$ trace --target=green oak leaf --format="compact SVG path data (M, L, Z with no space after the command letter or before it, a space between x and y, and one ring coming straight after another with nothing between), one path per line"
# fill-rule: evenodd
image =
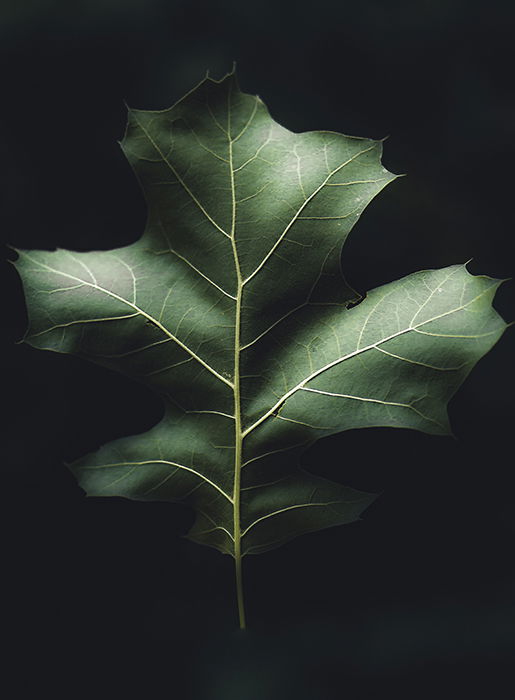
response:
M36 348L75 354L133 377L160 394L166 406L164 418L148 432L112 442L70 465L86 494L188 503L198 514L188 537L235 557L240 623L244 627L240 560L246 554L265 552L300 534L356 520L375 497L310 474L298 467L299 455L319 438L349 429L376 426L411 428L434 434L448 434L447 402L479 359L495 344L507 326L490 305L500 281L468 273L464 265L419 272L373 290L362 301L345 283L340 272L340 248L363 209L379 191L396 177L381 165L382 142L322 131L294 134L275 122L260 99L240 92L233 73L218 81L207 78L171 108L160 111L130 110L122 147L142 186L148 206L147 228L138 242L112 251L79 253L61 249L54 252L20 250L16 264L24 284L29 317L26 341Z

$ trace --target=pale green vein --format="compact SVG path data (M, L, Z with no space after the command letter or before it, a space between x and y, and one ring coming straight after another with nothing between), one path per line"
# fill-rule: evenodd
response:
M172 369L190 362L194 360L191 356L189 358L179 361L167 366L153 370L142 375L146 377L157 375L168 371Z
M394 353L387 351L383 348L377 346L375 349L393 358L403 361L407 363L424 367L432 370L439 371L457 371L461 369L469 363L465 362L457 366L446 367L438 366L404 357Z
M357 356L389 341L412 331L428 335L433 335L439 337L467 337L471 338L487 336L499 332L496 330L486 333L473 336L440 334L421 331L418 328L409 326L386 337L379 339L374 343L357 349L342 357L337 358L312 373L284 394L274 405L252 424L244 430L243 437L245 437L258 427L261 423L274 414L281 405L291 396L301 389L306 384L313 379L329 369L353 357ZM439 319L462 310L490 291L490 288L482 292L462 306L454 308L420 323L419 326L425 325ZM380 302L374 306L373 312L377 308ZM384 301L384 297L379 301ZM361 333L358 342L359 343L361 337Z
M310 392L327 396L348 399L363 402L372 403L395 407L406 408L412 410L426 420L434 423L443 429L445 429L444 425L422 413L411 404L407 403L396 402L353 395L331 392L305 387L301 387L302 391ZM281 416L277 416L279 417L285 419Z
M448 334L436 333L424 331L415 328L411 330L424 335L442 338L453 338L476 339L486 337L498 333L498 330L495 330L479 334L472 334L468 335L462 334Z
M82 282L86 285L111 297L131 307L161 330L166 335L173 340L194 359L212 374L229 387L233 388L232 382L219 373L173 334L156 319L139 307L115 293L107 289L83 280L63 271L57 270L39 261L34 259L24 251L18 251L20 255L24 256L32 262L46 269L55 274L60 275L78 282Z
M351 181L340 183L327 183L327 186L332 187L343 187L362 184L374 184L386 181L391 178L380 178L378 179L368 179Z
M231 533L225 528L223 526L215 525L215 526L209 529L194 533L195 537L198 537L209 534L218 530L222 531L229 537L232 542L234 542L234 539Z
M139 315L138 312L126 315L109 317L104 317L92 319L79 319L68 322L57 324L37 333L32 333L26 337L29 338L33 338L41 336L51 332L55 330L70 327L76 325L101 322L122 320L135 317Z
M422 305L420 305L418 309L414 315L410 323L410 326L413 326L416 318L427 305L431 300L437 292L441 292L443 287L455 274L461 270L461 267L457 267L451 271L440 284L436 285Z
M174 286L170 286L163 300L160 311L158 319L161 322L167 306L168 302L169 299L173 291Z
M270 332L275 327L287 318L297 311L306 306L309 302L303 302L289 311L278 319L261 333L248 343L240 347L240 351L244 351L256 343Z
M246 487L241 488L241 491L248 491L257 489L262 488L264 488L275 485L284 481L288 479L290 477L286 476L285 476L280 478L273 481Z
M159 459L155 460L131 461L126 462L110 463L99 465L95 465L80 467L83 469L93 470L123 467L133 467L133 470L140 466L155 464L163 464L175 467L180 470L183 470L193 474L209 485L217 491L231 503L233 502L231 496L229 495L214 482L201 473L191 468L181 464L167 460Z
M240 385L241 381L240 374L241 316L243 287L241 269L236 241L236 217L237 209L235 175L233 156L233 142L231 138L231 89L229 89L227 107L227 130L229 141L229 169L231 193L231 205L232 209L230 238L237 281L237 295L235 309L234 338L234 367L233 371L234 379L233 390L234 404L234 438L235 442L233 488L233 533L235 570L238 612L240 629L246 629L242 576L241 531L241 469L243 444L242 425L242 414Z
M66 250L62 252L64 252L85 270L93 280L94 284L98 284L97 280L92 272L84 262L74 256L71 252L71 251Z
M216 283L198 268L194 265L185 257L176 251L170 246L167 250L159 251L155 254L159 255L171 253L185 263L195 272L224 295L234 300L236 300L235 296L229 293Z
M337 501L317 502L297 504L276 510L257 519L250 524L242 533L242 538L254 527L260 522L285 512L299 508L312 507L324 507L330 505L346 503L345 504L351 503L354 501L347 501L335 500Z
M119 264L125 267L128 271L131 277L132 285L132 290L133 298L132 300L133 304L137 304L137 281L135 276L131 268L124 260L113 253L110 255L115 258Z
M247 166L251 162L258 158L261 152L271 141L271 135L272 129L270 128L268 137L267 138L256 151L254 155L249 158L242 164L236 168L231 168L233 174L235 174Z
M142 131L154 147L164 163L168 166L174 175L195 204L214 227L226 237L230 238L229 234L213 219L180 175L152 137L148 131L135 117L136 122Z
M291 309L273 323L251 341L240 347L240 351L245 350L256 343L270 332L278 325L287 318L304 307L311 303L310 300L315 288L319 282L328 258L332 252L332 248L326 255L323 261L318 274L310 288L305 300L305 301Z
M217 159L225 163L228 163L228 159L224 158L206 146L202 142L192 127L188 123L187 125L200 147L208 153Z
M311 440L307 440L300 443L295 444L287 447L275 449L251 458L242 463L242 468L246 467L251 463L265 458L274 454L288 451L300 447L306 446Z
M248 120L237 136L231 140L233 144L237 142L244 134L247 130L252 122L256 114L258 105L260 102L258 95L255 98L253 109L251 114ZM230 139L230 134L229 137Z
M191 414L210 414L217 415L233 420L235 419L235 416L227 413L215 410L189 410L183 409L184 413Z
M264 191L270 184L270 182L266 182L263 186L259 188L256 192L250 195L236 201L237 205L256 197Z
M339 166L329 173L323 181L303 203L279 236L277 240L259 264L249 276L241 284L246 285L259 272L274 253L290 229L298 219L304 209L323 188L327 183L329 179L342 169L361 155L375 148L376 144L374 142L371 146L356 153Z
M37 290L37 293L41 293L52 294L62 292L66 292L81 288L84 286L83 283L75 285L71 285L67 287L56 288L51 290Z
M286 417L275 413L274 417L280 420L297 424L309 428L316 430L332 430L334 426L323 426L311 424L306 422L291 418Z
M301 216L297 217L297 220L318 220L322 221L329 220L340 220L348 218L353 215L358 211L360 207L356 207L356 208L346 214L341 215L325 216Z
M97 354L89 353L95 357L101 357L107 359L111 359L127 357L144 351L152 348L162 344L172 342L172 338L167 337L167 338L157 341L141 347L135 348L131 350L121 353L107 354ZM135 316L139 314L134 314Z

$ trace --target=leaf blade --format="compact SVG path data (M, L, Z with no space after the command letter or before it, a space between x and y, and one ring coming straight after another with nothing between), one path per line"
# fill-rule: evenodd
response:
M342 279L339 251L364 208L395 176L381 165L382 142L319 131L296 135L273 121L261 99L240 92L233 73L218 82L207 78L171 108L157 112L131 109L122 147L144 191L149 211L145 232L138 242L117 250L89 253L20 251L17 266L25 287L30 326L25 340L38 348L73 353L131 376L163 396L165 417L147 433L117 440L69 465L88 495L115 495L144 500L186 501L198 514L188 537L235 556L266 551L302 533L354 521L375 498L299 470L298 457L320 437L345 430L380 425L416 429L441 435L448 432L447 403L474 365L500 337L506 326L491 305L499 281L470 275L463 266L420 272L374 290L355 306L356 294Z

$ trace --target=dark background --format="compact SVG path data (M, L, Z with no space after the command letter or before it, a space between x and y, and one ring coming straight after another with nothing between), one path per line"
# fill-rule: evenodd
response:
M72 694L84 686L122 698L122 688L133 686L147 699L176 697L220 700L465 697L476 691L483 697L513 697L515 664L515 505L513 469L514 335L512 328L478 366L449 407L456 439L383 429L353 431L319 442L304 458L307 467L349 485L382 494L359 523L305 536L269 554L245 559L245 582L250 630L244 637L237 632L231 560L181 539L194 517L184 506L86 498L63 464L113 438L149 428L161 415L160 401L125 378L72 358L16 345L26 323L22 288L12 265L1 267L4 429L1 469L2 497L3 633L11 651L6 668L18 665L16 697L27 697L32 686ZM184 3L160 0L10 1L0 4L1 108L0 230L3 242L22 248L106 249L134 242L144 229L145 207L138 186L117 144L126 125L124 101L139 108L166 108L209 72L220 78L236 60L242 90L261 95L276 120L294 131L325 129L378 138L389 134L383 161L390 170L409 174L388 187L363 214L345 248L344 269L351 284L362 291L420 269L472 260L469 270L505 279L514 273L514 139L513 42L515 13L513 2L460 0L293 3L288 1ZM499 291L495 306L507 320L514 320L515 282L508 282ZM16 255L4 246L6 260Z

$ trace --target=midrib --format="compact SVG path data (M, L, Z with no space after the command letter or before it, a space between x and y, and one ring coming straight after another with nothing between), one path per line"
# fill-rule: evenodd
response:
M231 186L232 210L230 237L237 279L237 289L235 311L234 356L233 387L234 400L235 436L233 498L233 520L234 552L236 582L239 622L240 628L245 629L245 615L243 595L242 575L240 504L241 491L240 482L242 458L242 447L243 435L241 417L240 372L240 343L241 307L243 284L235 238L236 214L236 203L233 158L233 141L231 137L231 89L228 91L228 126L227 130L229 142L229 165Z

